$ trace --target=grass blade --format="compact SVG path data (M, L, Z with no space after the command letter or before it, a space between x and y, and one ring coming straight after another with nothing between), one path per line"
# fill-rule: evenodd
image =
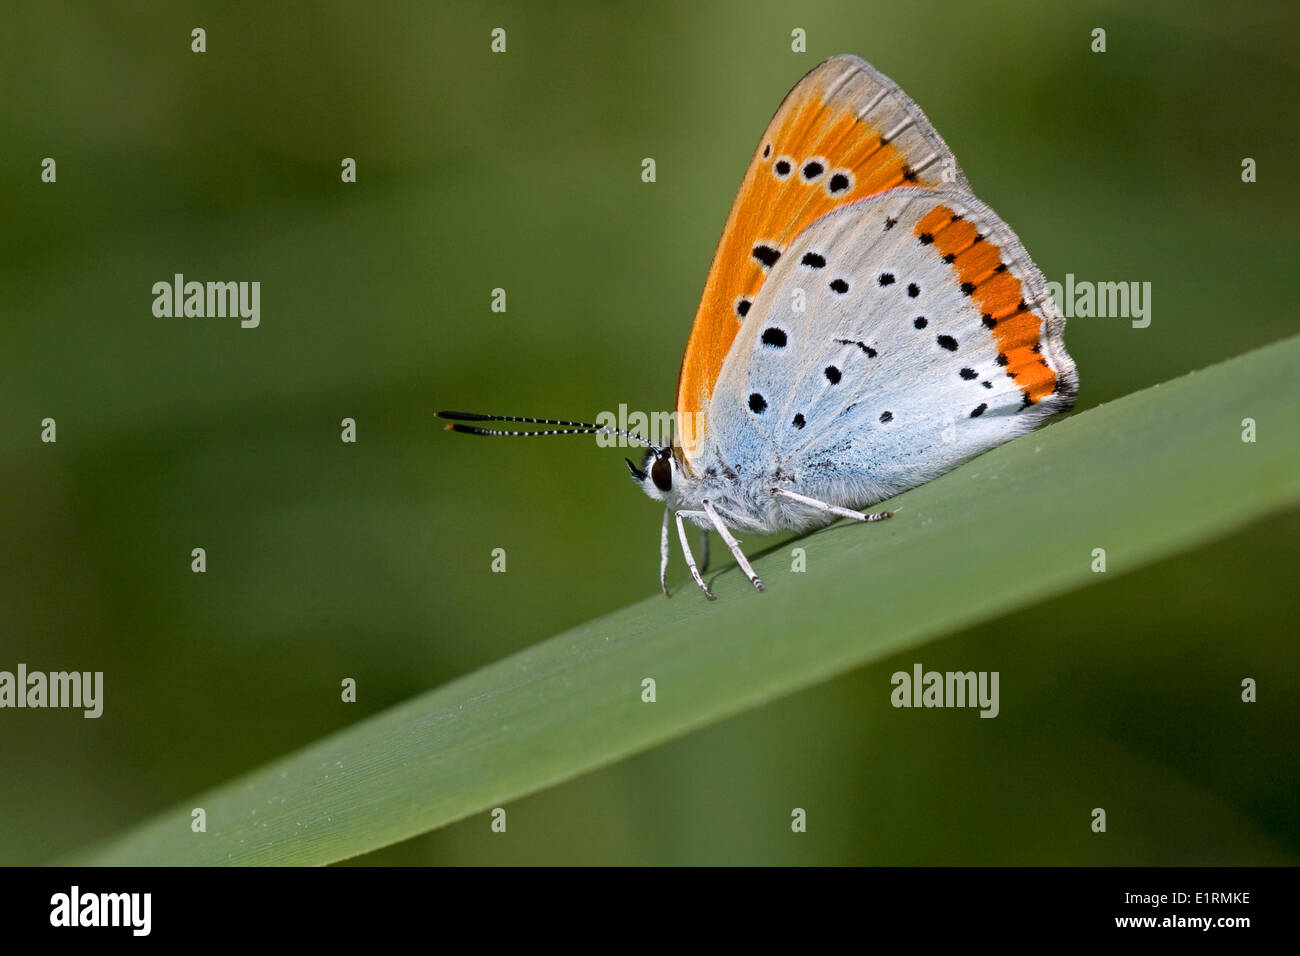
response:
M770 550L754 563L769 589L759 596L733 567L712 581L718 602L707 602L687 584L671 601L659 595L558 636L385 712L201 795L67 861L100 864L324 864L376 849L541 789L852 668L1095 580L1092 550L1104 547L1109 574L1123 573L1295 504L1300 497L1299 338L1294 338L1084 413L1012 443L891 502L899 514L889 523L865 526L843 524ZM208 833L190 832L191 808L206 808ZM806 549L807 573L790 574L792 546ZM657 703L641 703L641 680L657 680ZM1255 420L1259 440L1242 442L1243 419Z

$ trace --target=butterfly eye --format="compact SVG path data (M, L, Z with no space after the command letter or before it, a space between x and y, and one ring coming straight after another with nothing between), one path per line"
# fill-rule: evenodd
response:
M657 458L651 467L650 473L655 486L662 491L666 492L670 491L672 486L671 477L671 466L668 456Z

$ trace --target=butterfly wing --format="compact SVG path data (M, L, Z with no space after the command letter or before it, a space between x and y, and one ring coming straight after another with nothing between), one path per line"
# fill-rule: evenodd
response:
M1064 317L1048 294L1046 282L1011 229L982 203L960 188L900 188L838 209L817 220L792 241L762 288L721 369L711 401L709 448L740 474L769 473L775 466L798 480L798 492L843 506L863 507L934 478L975 455L1030 430L1045 417L1070 407L1077 389L1076 369L1063 344Z
M919 108L891 81L858 57L840 55L823 62L803 78L786 97L760 141L735 199L716 251L683 360L677 394L679 442L689 469L705 441L708 402L726 355L771 268L780 260L790 241L816 219L839 207L899 185L933 186L945 182L966 184L950 151Z

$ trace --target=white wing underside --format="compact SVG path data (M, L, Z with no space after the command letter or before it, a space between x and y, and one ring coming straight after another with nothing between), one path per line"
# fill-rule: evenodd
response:
M775 263L724 362L708 408L711 441L703 463L731 469L741 476L784 475L803 493L839 506L866 506L935 477L971 457L1034 428L1043 418L1067 408L1073 396L1074 367L1062 344L1064 319L1046 292L1046 282L1008 226L964 189L900 188L834 210L805 229ZM1044 319L1040 357L1064 386L1057 393L1027 405L1023 391L999 363L999 348L975 301L962 290L951 266L930 248L917 244L916 222L941 203L958 212L1001 250L1002 261L1021 282L1028 306Z

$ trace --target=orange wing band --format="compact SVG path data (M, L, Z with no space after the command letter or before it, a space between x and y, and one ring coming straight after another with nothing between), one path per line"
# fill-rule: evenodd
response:
M999 362L1021 390L1027 404L1033 404L1057 391L1057 377L1040 353L1043 319L1029 309L1023 297L1021 282L1002 263L999 247L980 236L974 226L945 206L939 205L921 219L913 230L923 242L930 241L956 272L958 280L978 305L999 349Z

